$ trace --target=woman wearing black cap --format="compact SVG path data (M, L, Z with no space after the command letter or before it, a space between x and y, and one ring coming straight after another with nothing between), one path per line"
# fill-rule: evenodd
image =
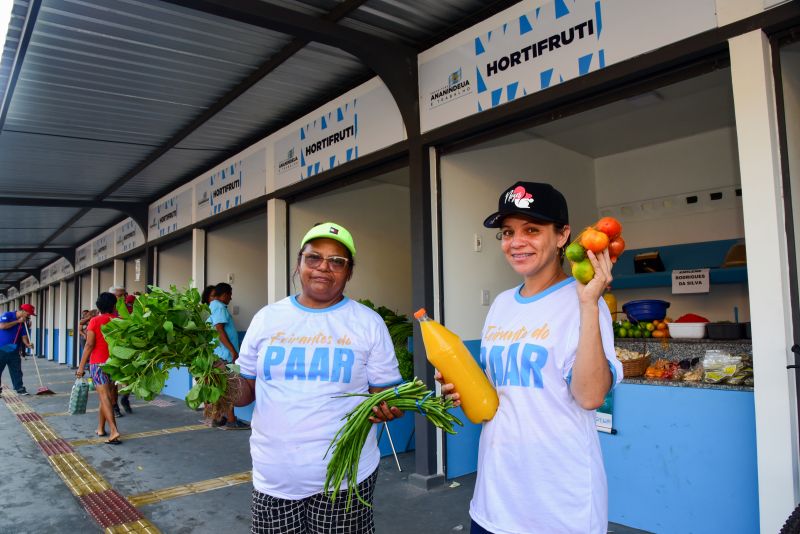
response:
M538 532L579 533L605 533L607 529L607 485L593 413L602 403L606 394L622 377L622 368L615 356L611 316L601 295L611 280L611 263L607 250L597 256L587 251L596 275L585 285L566 275L562 267L563 255L570 236L567 205L563 195L547 183L517 182L500 196L498 211L485 219L484 226L497 229L502 251L513 270L523 278L523 284L498 295L488 313L482 335L481 360L487 375L496 387L500 401L496 416L484 425L480 439L476 487L470 506L473 534ZM458 400L454 387L437 373L443 392Z

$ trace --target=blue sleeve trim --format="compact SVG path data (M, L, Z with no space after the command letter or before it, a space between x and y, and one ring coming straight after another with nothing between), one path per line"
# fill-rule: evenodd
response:
M251 380L255 380L257 377L252 375L244 374L240 373L240 376L243 378Z
M388 383L380 384L369 384L369 387L379 388L390 387L398 385L403 383L403 379L401 377L400 379Z
M612 376L612 382L611 386L608 391L610 391L614 390L617 383L617 372L615 366L611 363L613 362L608 362L609 366Z

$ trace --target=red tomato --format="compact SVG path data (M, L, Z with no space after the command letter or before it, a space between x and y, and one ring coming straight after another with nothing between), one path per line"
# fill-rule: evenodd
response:
M621 235L622 229L621 223L613 217L602 217L595 225L595 229L605 234L612 240Z
M604 233L588 227L581 235L581 244L585 249L590 250L596 254L600 253L609 245L609 237Z
M610 241L608 246L610 258L613 260L621 255L625 248L625 243L622 237L620 236Z

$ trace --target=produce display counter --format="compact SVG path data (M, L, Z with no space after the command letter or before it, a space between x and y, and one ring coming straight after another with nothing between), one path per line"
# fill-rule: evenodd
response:
M694 382L648 380L642 377L624 379L614 390L613 409L613 424L616 434L599 433L608 478L609 520L653 532L759 532L755 418L753 388L748 386ZM752 354L751 341L681 340L669 339L665 344L648 340L646 349L653 357L674 360L702 357L706 350L724 350L732 354ZM636 351L643 351L643 339L617 340L617 345Z

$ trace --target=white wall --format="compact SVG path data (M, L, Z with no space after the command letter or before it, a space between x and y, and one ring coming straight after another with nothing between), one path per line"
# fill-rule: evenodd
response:
M67 307L66 311L67 323L67 328L71 329L75 327L74 316L75 296L74 277L66 281L67 285Z
M234 323L238 331L246 330L256 312L267 304L267 220L266 213L262 212L249 219L208 230L206 234L206 276L207 284L215 284L228 281L228 273L233 274L233 297L229 308L234 318Z
M128 293L132 294L137 291L144 293L146 290L146 275L147 265L145 255L141 253L141 255L129 257L125 261L125 286ZM140 260L140 277L138 281L136 280L135 263L137 259Z
M180 289L188 286L191 275L191 257L192 245L191 240L184 240L176 244L172 244L158 247L158 268L157 285L164 289L169 289L169 285L175 285Z
M107 292L114 284L114 280L113 263L109 264L99 268L99 290L98 297L100 293Z
M656 198L676 196L706 190L739 187L740 182L735 129L725 128L600 158L595 159L597 206L602 207L637 203ZM735 199L729 204L708 205L709 211L693 212L665 210L649 219L639 219L629 224L623 216L624 237L628 249L683 243L740 238L744 236L741 202Z
M90 310L96 308L95 302L91 302L91 274L87 272L81 275L80 288L81 288L80 303L80 310L86 309Z
M521 279L508 265L495 238L497 231L483 227L483 220L497 209L499 195L517 180L549 182L564 194L568 202L571 227L577 231L596 220L594 172L592 159L573 151L568 150L542 139L521 140L523 136L514 136L509 144L492 147L472 149L441 157L442 234L444 302L444 322L464 339L479 339L488 306L480 306L480 291L488 288L491 301L502 291L521 283ZM482 236L483 248L481 252L473 252L473 234Z
M735 128L722 128L675 140L595 159L595 172L598 207L628 204L632 205L656 198L671 197L681 198L694 192L718 189L727 193L740 186L738 158ZM628 249L647 248L673 244L744 238L744 228L741 200L734 197L718 204L709 202L695 210L662 210L645 219L627 220L622 216L623 233ZM747 286L743 284L712 285L710 294L674 295L668 287L621 290L614 289L620 308L627 301L641 299L661 299L672 303L668 313L673 319L687 313L698 313L712 320L734 320L734 307L739 307L739 321L748 321L750 317Z
M411 299L410 216L410 201L407 183L408 169L401 169L381 178L358 183L337 191L289 205L290 224L289 243L290 273L293 273L300 242L305 233L316 223L330 221L343 225L352 233L357 250L355 271L352 279L347 285L346 294L355 299L367 298L377 305L382 305L406 315L413 313ZM299 279L294 277L294 288L290 282L289 291L292 295L300 290ZM385 178L393 183L380 182Z

